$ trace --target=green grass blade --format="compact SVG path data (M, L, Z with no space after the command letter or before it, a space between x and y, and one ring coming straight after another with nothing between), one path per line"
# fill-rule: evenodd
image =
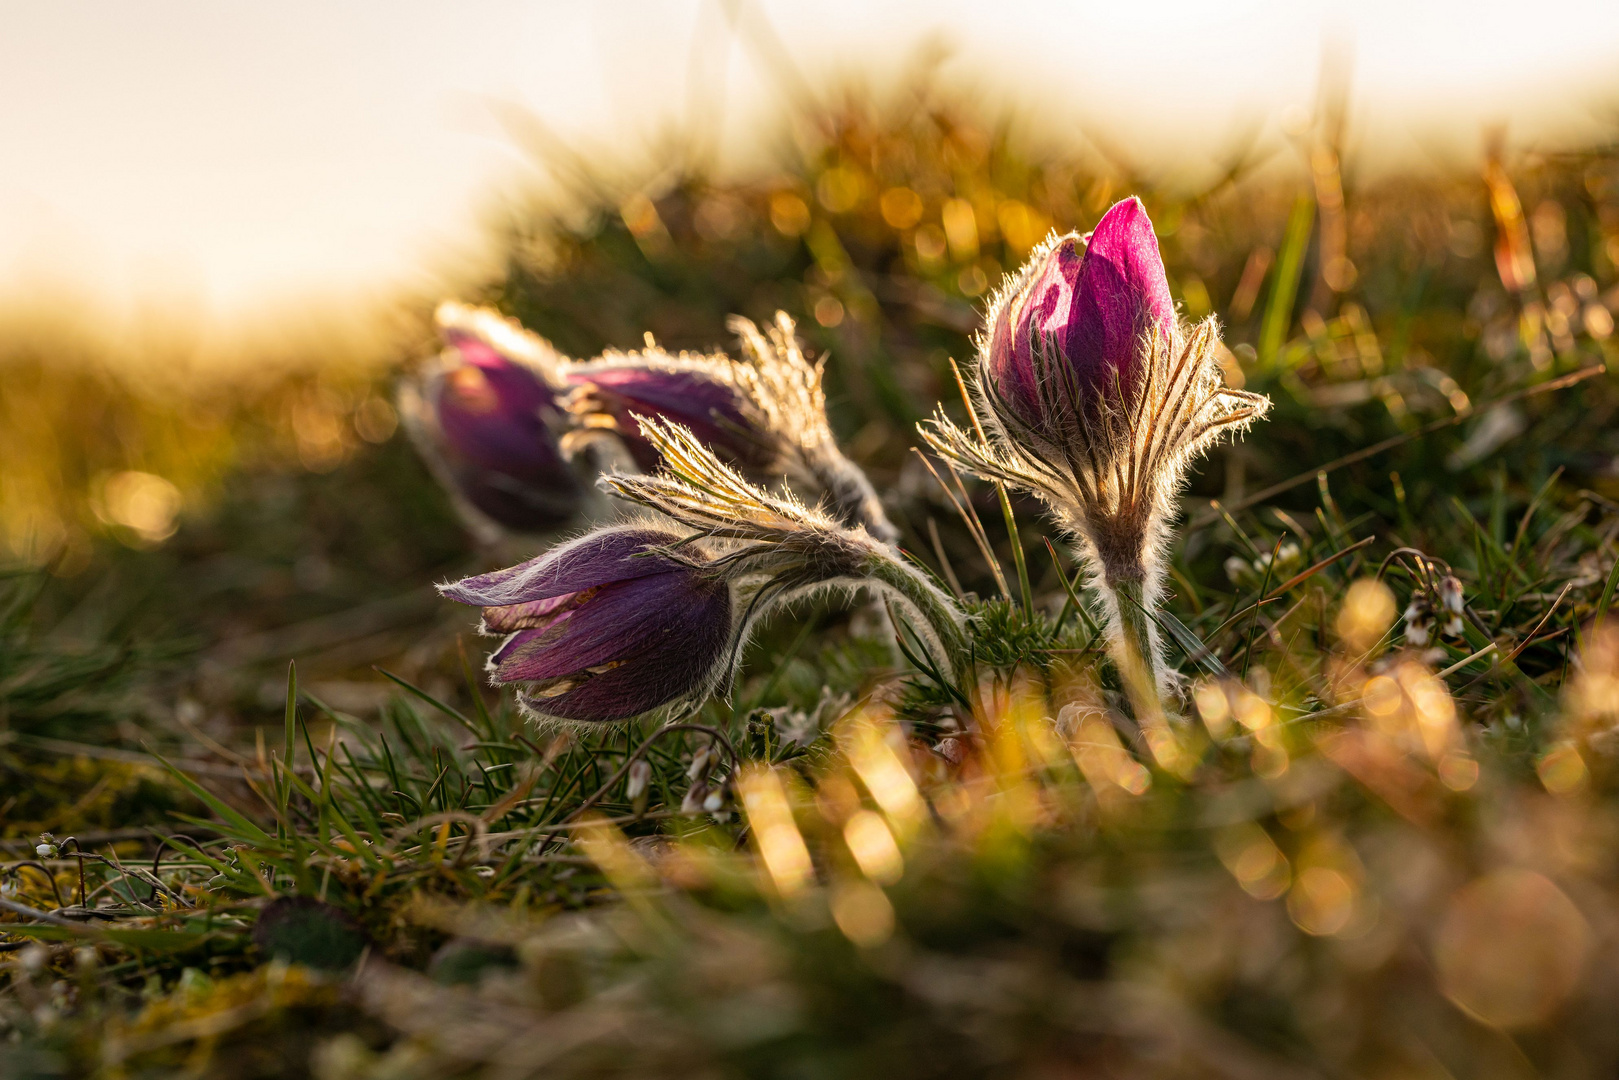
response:
M238 838L262 845L274 846L277 840L245 816L208 791L148 745L145 750L161 762L186 789L206 805L238 834Z
M297 718L296 710L297 696L297 678L295 662L289 662L284 714L284 739L282 763L289 775L293 768L295 758ZM276 785L280 814L285 818L291 791L290 785L283 785L278 775Z
M1595 610L1595 621L1599 623L1603 620L1609 609L1619 583L1619 560L1617 560L1608 578Z
M1289 218L1276 270L1276 275L1263 319L1257 354L1261 369L1271 369L1292 324L1292 313L1313 226L1315 202L1308 194L1300 194L1297 199Z
M381 668L374 669L405 690L456 721L476 737L482 738L487 734L479 730L477 726L462 713L407 681Z

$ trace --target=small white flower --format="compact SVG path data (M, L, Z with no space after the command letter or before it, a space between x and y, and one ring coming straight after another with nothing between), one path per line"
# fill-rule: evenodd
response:
M1463 613L1465 605L1462 584L1454 575L1447 575L1440 579L1438 590L1441 603L1444 609L1459 616Z
M686 794L682 800L680 809L682 814L690 814L697 813L702 807L707 798L708 790L706 783L699 781Z
M54 858L58 853L58 849L56 845L51 843L41 843L35 846L36 855L42 859Z
M625 792L626 798L633 802L646 792L651 774L651 765L644 759L638 759L629 767Z

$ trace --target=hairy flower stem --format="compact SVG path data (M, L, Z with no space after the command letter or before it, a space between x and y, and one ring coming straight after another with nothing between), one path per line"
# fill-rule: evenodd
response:
M964 617L951 600L914 568L885 553L875 553L865 559L861 567L862 575L877 585L882 593L899 601L916 623L914 628L928 649L941 664L941 674L956 680L969 664L969 646Z
M1117 608L1117 633L1110 639L1110 652L1133 698L1146 695L1160 708L1158 688L1160 672L1145 591L1143 577L1109 577L1105 586L1114 593L1114 603Z
M887 516L880 499L869 479L859 467L837 454L836 459L817 463L811 467L816 480L825 491L838 519L850 525L863 525L871 535L885 542L896 542L899 534Z
M1171 771L1177 771L1181 760L1177 741L1165 714L1162 694L1168 679L1158 652L1145 573L1124 575L1111 573L1104 576L1103 586L1115 611L1110 627L1109 652L1118 670L1147 744L1158 764Z

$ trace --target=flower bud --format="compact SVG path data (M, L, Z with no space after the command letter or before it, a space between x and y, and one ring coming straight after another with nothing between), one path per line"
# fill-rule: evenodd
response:
M1158 708L1141 689L1150 670L1160 698L1174 689L1175 675L1164 665L1154 612L1165 578L1164 550L1179 488L1190 463L1223 435L1240 431L1268 410L1269 399L1224 386L1217 320L1183 327L1176 316L1155 233L1140 202L1131 197L1110 208L1087 238L1072 234L1049 240L995 297L978 344L977 392L970 429L957 425L940 410L921 430L932 449L967 471L1039 495L1069 534L1101 589L1111 655L1145 709ZM1246 572L1227 563L1234 581Z
M1140 201L1132 196L1111 208L1087 238L1072 234L1057 238L1037 251L1011 288L998 297L989 315L987 369L995 392L1026 426L1055 431L1067 423L1066 412L1125 406L1140 382L1147 355L1142 341L1155 328L1167 341L1176 331L1174 307L1154 230Z
M637 418L648 418L685 429L723 463L766 487L785 479L813 500L825 500L834 516L845 524L862 526L873 536L890 544L899 538L865 472L842 454L828 422L821 366L806 359L790 317L782 313L764 330L743 317L730 320L744 356L740 361L723 354L668 353L653 346L639 353L607 353L597 360L570 366L565 377L575 388L567 403L576 427L565 440L569 448L594 441L603 433L612 433L641 472L649 472L665 462Z
M694 814L700 811L708 796L709 789L706 781L698 781L688 790L681 803L680 811L684 814Z
M558 434L566 426L561 399L567 391L554 384L554 369L561 360L549 346L491 311L445 303L436 315L445 347L434 367L401 388L401 411L418 446L441 481L486 534L503 529L523 533L547 532L567 524L583 505L588 491L562 452Z
M1426 647L1432 639L1435 621L1432 606L1426 596L1420 593L1413 596L1403 614L1404 624L1404 636L1408 645L1418 648Z
M728 674L733 627L733 606L729 582L688 544L678 558L665 549L683 540L685 535L641 525L602 529L518 566L439 587L445 597L482 608L485 633L509 635L488 661L495 684L520 683L519 704L536 718L572 722L606 722L632 719L676 703L704 697Z
M1438 590L1441 608L1448 614L1443 629L1444 634L1451 637L1463 637L1465 630L1464 617L1465 609L1465 600L1462 583L1453 574L1447 574L1439 579Z
M588 429L608 429L618 434L638 468L649 472L661 462L657 451L641 433L634 416L657 416L683 425L726 461L751 472L770 469L778 458L775 440L727 369L732 362L724 358L674 356L651 350L632 356L613 354L571 370L566 377L574 388L568 406Z
M633 811L637 817L644 813L648 802L650 791L651 765L646 759L642 758L632 763L628 771L625 792L626 798L631 804Z
M647 790L651 774L651 765L646 759L642 758L637 760L628 768L625 792L626 798L632 801L640 798Z

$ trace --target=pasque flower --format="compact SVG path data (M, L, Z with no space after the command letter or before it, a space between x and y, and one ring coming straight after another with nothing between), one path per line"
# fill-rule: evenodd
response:
M564 361L548 344L493 312L445 302L435 315L444 347L435 364L400 387L401 412L421 453L475 530L490 541L505 531L543 534L572 521L592 493L563 452L560 441L567 422L562 400L568 392L557 374Z
M863 526L874 536L890 542L898 537L868 479L839 449L827 419L821 365L808 362L797 339L794 324L785 313L778 313L775 323L763 332L751 321L737 316L730 323L745 356L739 361L722 354L670 353L655 347L632 353L611 351L590 362L569 366L565 378L576 388L568 403L578 428L568 442L577 445L609 432L623 443L635 465L647 472L660 463L657 448L640 430L635 417L659 417L678 424L751 479L769 484L784 478L809 494L827 499L834 515L846 524Z
M1112 652L1126 674L1146 667L1162 694L1171 681L1161 663L1153 617L1163 578L1162 552L1185 471L1222 433L1239 431L1268 410L1268 398L1224 387L1217 361L1218 323L1212 318L1188 327L1175 313L1155 233L1141 202L1131 197L1110 208L1089 236L1067 235L1049 239L994 298L979 345L974 431L966 431L939 414L921 429L932 448L968 470L1030 491L1042 498L1076 542L1108 609Z
M506 638L490 658L488 668L496 684L520 684L519 704L542 721L591 722L626 720L704 698L726 679L737 614L731 581L699 545L681 545L687 534L664 526L637 524L602 528L519 565L439 587L446 598L483 608L481 630Z
M788 494L767 493L724 464L689 429L645 418L640 428L665 465L658 475L620 474L603 477L603 486L660 514L649 521L602 527L518 566L440 586L443 596L483 609L482 631L506 637L490 658L489 669L496 684L519 684L519 704L538 721L566 723L624 721L688 707L728 685L751 631L776 608L822 591L870 589L903 614L941 673L950 678L968 661L963 617L946 595L863 527L848 527Z

